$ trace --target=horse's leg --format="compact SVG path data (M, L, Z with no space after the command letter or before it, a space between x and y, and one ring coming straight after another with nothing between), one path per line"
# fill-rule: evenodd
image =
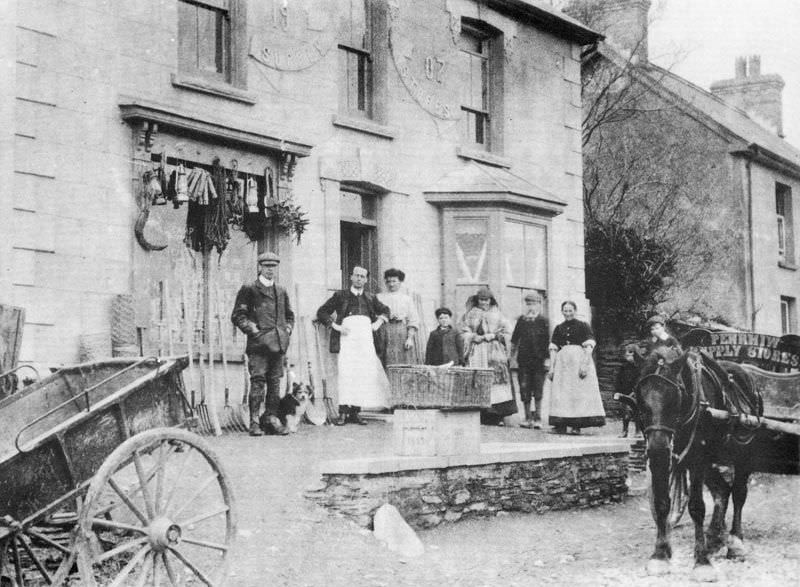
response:
M748 485L750 473L749 469L741 466L735 468L734 474L732 494L733 498L733 516L730 534L728 543L727 558L743 560L745 557L745 550L743 542L742 521L742 512L748 493Z
M651 575L663 575L669 573L669 564L672 554L669 535L670 529L668 521L670 506L669 483L670 471L671 451L667 449L648 451L648 459L651 472L651 513L656 524L657 534L655 549L647 565L647 572Z
M706 545L704 529L705 509L703 498L703 485L707 464L696 464L690 468L690 483L688 508L695 527L695 564L692 574L694 580L703 582L716 581L717 577L715 569L711 566Z
M714 508L706 536L706 546L709 552L715 552L725 545L725 540L726 526L725 521L729 499L731 486L716 466L710 466L707 472L706 485L709 489L713 497L714 503Z

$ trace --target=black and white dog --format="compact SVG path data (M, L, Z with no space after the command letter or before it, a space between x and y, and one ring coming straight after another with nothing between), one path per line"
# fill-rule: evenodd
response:
M283 396L280 401L278 416L282 424L288 428L291 433L297 432L298 426L305 414L309 404L312 400L313 393L308 385L300 383L293 383L293 388L292 392Z

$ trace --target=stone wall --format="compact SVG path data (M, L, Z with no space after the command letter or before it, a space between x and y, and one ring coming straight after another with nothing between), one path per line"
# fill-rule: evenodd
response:
M547 511L589 507L623 500L627 492L627 454L616 453L504 463L411 470L376 474L323 474L321 487L306 491L306 497L324 507L342 514L364 527L371 527L374 512L386 502L396 506L408 523L415 528L426 528L471 517L492 516L501 511L514 511L543 513Z

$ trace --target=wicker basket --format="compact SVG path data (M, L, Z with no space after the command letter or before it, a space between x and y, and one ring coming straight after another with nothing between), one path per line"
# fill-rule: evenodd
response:
M390 404L396 408L401 407L446 409L451 408L487 408L491 406L490 391L494 376L492 369L482 369L455 367L436 367L421 365L391 365L387 368L390 385Z

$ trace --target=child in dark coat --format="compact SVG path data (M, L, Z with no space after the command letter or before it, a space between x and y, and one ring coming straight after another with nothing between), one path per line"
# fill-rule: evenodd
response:
M615 388L616 393L633 397L636 384L638 380L639 370L639 357L636 344L629 344L624 347L624 357L625 361L619 370ZM628 436L629 424L633 414L632 408L626 402L621 402L623 408L622 419L622 429L621 438L625 438ZM637 434L639 431L638 423L635 423Z
M452 311L445 307L435 310L435 316L439 325L435 330L430 333L425 354L425 365L441 365L450 362L457 366L464 365L464 346L463 339L452 325Z

